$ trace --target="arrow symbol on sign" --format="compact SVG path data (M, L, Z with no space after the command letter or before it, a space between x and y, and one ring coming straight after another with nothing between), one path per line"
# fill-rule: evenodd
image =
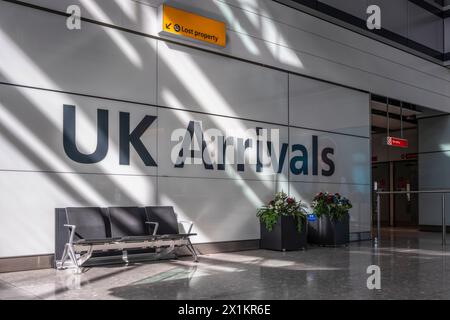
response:
M170 28L172 24L172 23L167 24L166 22L166 29L170 29Z

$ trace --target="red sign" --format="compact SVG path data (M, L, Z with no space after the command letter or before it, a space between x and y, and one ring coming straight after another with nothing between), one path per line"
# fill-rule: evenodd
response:
M409 147L409 143L408 140L394 137L387 137L386 140L386 144L389 146L401 148L407 148Z
M416 158L418 158L418 154L416 153L412 153L410 154L404 154L401 156L402 160L418 159Z

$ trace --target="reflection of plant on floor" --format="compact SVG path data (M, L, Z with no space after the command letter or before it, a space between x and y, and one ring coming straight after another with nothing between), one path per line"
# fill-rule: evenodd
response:
M274 226L276 225L280 216L290 216L294 217L297 223L297 228L300 233L302 231L302 227L306 219L307 214L306 210L306 206L301 200L296 202L295 198L289 197L285 192L280 192L276 194L274 199L270 201L268 205L263 206L257 210L257 216L260 220L265 226L268 231L272 231Z
M351 202L346 198L340 195L339 193L333 194L326 192L321 192L315 196L312 205L313 210L314 208L314 213L317 217L326 216L336 220L340 220L348 215L349 211L352 207Z

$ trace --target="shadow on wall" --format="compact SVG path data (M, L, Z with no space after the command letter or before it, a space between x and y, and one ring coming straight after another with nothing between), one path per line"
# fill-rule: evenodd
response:
M135 74L145 74L154 70L153 59L145 59L145 55L155 55L154 48L148 39L138 42L129 41L125 33L114 29L100 27L88 35L82 33L73 38L67 30L62 31L54 27L59 24L65 27L65 17L54 19L46 19L47 13L38 12L33 9L7 4L14 14L4 10L5 19L0 19L0 33L3 55L9 63L0 64L0 78L7 83L22 85L30 85L64 92L75 87L81 89L76 93L87 94L96 94L91 89L93 83L103 93L110 92L109 98L121 98L128 97L130 91L148 92L143 90L146 84L138 84L138 89L127 86L118 93L111 92L108 83L119 75L115 70L116 58L121 60L122 70L128 69ZM120 194L120 204L136 204L132 190L124 190L120 178L112 176L101 166L96 166L97 174L104 181L100 187L92 185L91 175L85 174L72 175L54 172L55 163L68 166L68 172L72 172L66 158L62 157L52 149L51 139L62 139L61 126L52 120L44 101L34 101L30 89L12 86L8 88L15 100L14 105L2 104L0 127L3 138L35 168L42 173L61 192L72 201L64 205L105 205L117 203L117 194ZM35 12L43 17L36 17L41 28L35 29L34 34L40 32L41 36L28 37L26 31L20 31L15 21L17 16L26 12ZM61 36L60 32L68 32L65 36L68 45L64 46L60 41L56 46L42 47L42 39ZM100 7L95 8L86 6L87 2L82 1L85 9L105 20L111 20ZM253 192L248 203L242 205L255 207L266 201ZM68 103L75 105L82 104L80 96L65 95ZM19 223L20 227L37 233L36 225L28 225L29 221L25 219ZM89 62L98 67L94 72L84 73L86 59L93 59ZM84 121L88 121L89 130L96 132L95 118L83 116ZM96 43L104 44L105 51L92 53L89 49ZM40 137L34 133L45 128L47 132L57 133L60 138L45 135ZM236 182L240 190L248 190L251 194L252 188L245 181ZM216 94L220 95L220 88L215 88L210 79L198 79L213 88ZM53 219L53 212L46 212L42 217L50 226ZM138 5L135 15L138 25L146 22L138 20L144 15L139 12L142 6ZM16 191L14 201L20 204L24 200L22 192ZM40 229L43 243L51 243L45 230ZM111 148L117 149L117 139L113 137ZM213 206L202 213L203 216L215 210ZM32 193L25 201L31 205L33 201ZM104 185L113 192L105 195ZM273 192L272 185L262 193ZM191 212L184 211L185 218L190 218ZM251 212L249 222L253 223L255 219ZM225 212L219 219L228 220ZM217 96L221 100L227 105L225 97ZM123 10L123 6L117 6L116 10ZM171 193L159 197L169 198ZM124 20L129 13L123 12ZM123 53L120 58L115 52ZM211 202L206 196L203 201ZM47 33L49 27L55 30ZM100 102L107 106L107 100ZM106 66L99 69L100 64Z
M225 81L219 82L187 55L185 67L191 71L190 78L178 78L176 92L169 87L162 87L156 93L157 57L157 41L129 33L84 22L82 31L65 30L65 17L52 15L9 3L1 3L10 10L0 12L0 41L2 49L0 64L0 80L12 84L27 85L60 91L74 90L78 94L99 96L108 98L95 100L99 108L107 108L112 99L129 99L142 104L134 106L143 110L162 101L162 94L171 97L179 107L195 107L202 112L209 112L213 108L223 115L240 118L242 101L232 95L223 95ZM244 176L235 171L227 171L228 177L206 181L207 173L189 180L181 177L162 177L157 180L144 169L133 175L115 175L108 171L108 165L96 165L95 173L77 174L68 158L54 150L55 140L62 145L62 119L56 121L47 104L52 101L36 101L33 89L9 86L8 99L14 95L14 104L3 103L6 99L0 98L0 131L3 139L33 167L44 174L46 178L70 203L62 203L61 199L53 199L56 208L72 205L88 206L169 204L175 206L183 219L193 220L204 241L243 240L238 236L258 238L259 228L254 210L270 199L274 192L285 186L290 176L263 178L254 172L246 172ZM245 10L237 17L235 8L222 2L212 2L211 10L220 10L237 31L236 35L251 55L269 55L279 62L282 55L275 45L258 46L255 40L242 34L269 33L283 44L285 41L278 27ZM117 17L110 17L106 12L119 12L122 25L134 26L138 29L146 26L144 5L130 2L131 9L117 1L108 2L107 9L92 1L81 1L84 10L100 20L113 23ZM45 228L38 227L24 217L19 221L7 224L15 230L22 229L39 233L40 242L51 248L53 240ZM250 105L276 103L286 97L266 95L261 91L261 95L243 103ZM76 115L83 119L83 128L96 134L96 119L78 108ZM33 219L53 229L53 212L40 212L36 207L39 218ZM146 181L140 184L153 195L139 198L144 192L136 190L131 179L124 184L124 179L130 179L140 176ZM65 103L80 106L84 104L87 97L62 93ZM180 76L170 62L159 56L159 63L176 78ZM218 128L224 128L223 117L203 115L205 119ZM26 194L25 202L31 207L43 193ZM24 204L23 190L13 190L14 202ZM16 17L27 13L32 20L18 26ZM228 84L238 90L236 78L224 69L225 76L231 78ZM119 150L118 137L110 137L110 150ZM193 51L177 45L168 45L169 50ZM185 118L178 118L177 128L186 128ZM12 210L5 207L3 216L17 216ZM243 78L254 88L258 87L257 80ZM247 129L243 121L234 119L240 130ZM31 33L25 28L28 24L40 25ZM166 111L178 117L183 111ZM192 102L195 106L184 106L186 100ZM302 64L297 54L292 60ZM35 134L43 129L47 132L41 136ZM47 46L43 46L43 39L50 39ZM67 174L55 169L65 167ZM158 136L165 128L158 127ZM32 247L35 239L26 244ZM154 203L147 203L148 199L154 199ZM7 245L12 240L3 239ZM158 164L162 161L158 152ZM43 251L41 245L35 250ZM25 171L18 167L13 170Z

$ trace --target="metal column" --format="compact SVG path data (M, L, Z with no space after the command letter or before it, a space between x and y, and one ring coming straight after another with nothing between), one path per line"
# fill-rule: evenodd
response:
M446 246L446 225L445 208L445 194L442 194L442 245L445 246Z

